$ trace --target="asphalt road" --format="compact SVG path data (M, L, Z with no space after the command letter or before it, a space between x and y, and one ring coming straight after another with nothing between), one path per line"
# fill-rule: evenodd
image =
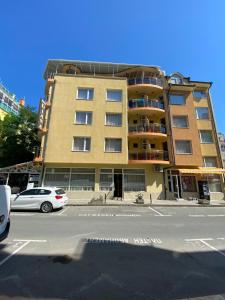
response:
M188 208L168 207L68 207L48 215L37 212L12 212L11 218L12 222L9 238L0 245L0 299L76 299L80 300L145 299L225 299L225 208L208 207L192 207Z

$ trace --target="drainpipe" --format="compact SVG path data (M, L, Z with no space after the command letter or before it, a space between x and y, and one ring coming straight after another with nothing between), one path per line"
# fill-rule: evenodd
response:
M165 171L175 166L175 159L173 143L172 134L171 118L169 102L169 94L171 87L170 83L169 85L169 89L167 90L166 97L166 103L168 111L168 118L169 124L168 124L170 132L170 145L172 162L173 162L171 166L164 168L163 169L163 175L164 193L165 199L167 198L167 194L166 179L166 173ZM165 104L165 98L164 100L164 106Z

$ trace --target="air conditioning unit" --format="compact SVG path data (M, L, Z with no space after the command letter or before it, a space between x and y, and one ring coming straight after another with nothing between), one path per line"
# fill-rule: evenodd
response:
M162 166L157 164L158 165L153 165L153 171L159 173L163 173L163 167Z

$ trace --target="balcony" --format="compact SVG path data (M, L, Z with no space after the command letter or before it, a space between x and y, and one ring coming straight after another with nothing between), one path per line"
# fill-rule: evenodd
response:
M163 150L150 150L152 151L135 152L129 153L129 163L134 163L139 164L137 163L142 163L147 164L145 163L156 164L169 164L169 161L168 152Z
M129 135L127 136L131 137L135 137L146 138L150 137L159 138L167 138L166 129L166 128L164 125L156 123L152 124L142 124L128 127Z
M163 83L162 79L155 77L151 77L146 76L142 77L128 78L128 89L131 90L136 90L138 87L138 91L147 92L150 90L148 89L155 91L164 89L163 88Z
M130 99L128 102L128 112L130 113L134 112L134 113L138 112L139 113L144 113L144 114L153 112L155 113L164 114L165 112L164 104L163 102L156 99L152 99L150 100L142 98L138 98L136 99Z

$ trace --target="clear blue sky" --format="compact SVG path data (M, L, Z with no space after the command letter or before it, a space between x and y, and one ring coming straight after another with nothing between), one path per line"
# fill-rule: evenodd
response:
M43 72L48 58L119 62L138 64L158 65L168 74L177 71L196 80L213 82L212 93L218 128L225 133L225 11L225 0L191 0L187 1L173 0L138 0L40 0L36 1L26 0L12 1L14 0L1 1L0 69L0 77L3 84L19 98L25 96L26 103L37 107L39 98L43 96L44 90Z

